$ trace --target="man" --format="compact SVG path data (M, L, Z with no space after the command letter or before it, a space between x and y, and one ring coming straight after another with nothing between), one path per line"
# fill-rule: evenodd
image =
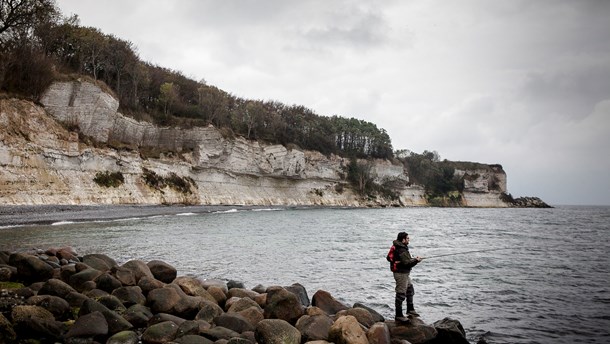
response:
M400 232L397 237L397 240L393 241L393 247L388 255L388 259L391 263L391 267L396 283L396 293L395 302L396 314L395 319L398 321L409 321L404 317L402 305L404 300L407 299L407 314L416 317L420 315L415 311L413 301L414 289L409 275L412 267L423 259L419 256L412 258L409 252L408 246L410 238L406 232Z

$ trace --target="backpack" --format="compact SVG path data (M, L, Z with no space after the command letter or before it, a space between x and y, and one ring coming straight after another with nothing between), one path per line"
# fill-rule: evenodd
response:
M392 272L396 272L398 268L399 260L395 260L395 247L396 246L392 245L386 257L386 260L391 263L390 266L390 268Z

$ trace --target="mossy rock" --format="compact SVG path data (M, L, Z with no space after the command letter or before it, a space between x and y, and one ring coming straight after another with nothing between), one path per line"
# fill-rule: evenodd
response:
M0 282L0 289L12 290L16 289L20 289L25 287L22 283L14 282Z

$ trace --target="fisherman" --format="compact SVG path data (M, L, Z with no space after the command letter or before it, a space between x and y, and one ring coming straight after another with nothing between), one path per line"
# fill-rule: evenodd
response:
M419 315L414 308L413 300L414 290L412 282L409 275L412 268L423 259L419 256L412 258L409 251L408 246L410 238L406 232L399 232L397 238L393 243L393 247L391 248L387 258L391 263L391 267L396 283L395 310L396 308L395 320L405 322L409 320L404 315L402 306L405 299L407 300L407 314L414 317L418 317Z

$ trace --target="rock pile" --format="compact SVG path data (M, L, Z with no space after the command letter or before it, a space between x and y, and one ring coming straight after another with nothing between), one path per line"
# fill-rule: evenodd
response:
M177 269L162 261L131 260L121 265L105 254L91 254L80 256L70 247L26 253L0 252L0 343L97 343L120 344L137 343L152 344L161 343L278 344L323 343L352 344L428 343L467 343L462 325L456 320L444 319L429 326L416 318L405 324L387 321L377 312L361 304L348 307L323 290L317 291L310 300L306 290L302 285L264 287L259 285L249 291L240 283L231 281L205 280L184 276L177 276Z

